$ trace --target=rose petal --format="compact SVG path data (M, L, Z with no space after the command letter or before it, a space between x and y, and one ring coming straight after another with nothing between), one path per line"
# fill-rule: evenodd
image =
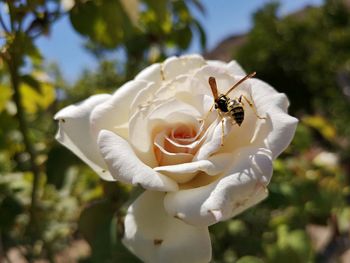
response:
M232 212L230 216L227 218L223 217L218 221L222 221L235 216L241 213L247 209L257 204L263 200L268 196L268 190L265 185L261 184L262 185L258 184L256 186L255 192L247 198L243 198L233 203ZM213 211L215 210L210 210Z
M151 167L153 167L157 165L156 157L153 151L152 138L152 132L150 127L150 123L148 121L148 116L152 109L151 107L147 107L138 111L130 118L129 123L129 131L128 140L132 145L135 150L136 155L146 164Z
M208 63L208 65L216 67L220 67L225 69L226 71L227 69L228 74L236 76L245 76L246 74L246 73L238 63L234 60L228 63L228 64L224 62L216 60L210 60L206 62Z
M129 116L134 116L135 112L141 110L146 107L150 105L155 100L155 96L154 95L159 88L160 87L153 83L149 83L149 84L140 90L135 96L130 106L130 109Z
M165 136L165 132L161 132L156 136L154 141L154 145L159 152L159 156L157 159L159 165L173 165L186 162L190 162L192 160L193 156L192 154L181 152L183 153L179 152L174 153L167 151L167 150L164 146L164 141L166 140Z
M179 112L171 112L163 122L166 124L161 130L158 134L159 140L163 139L166 140L162 144L165 148L169 146L169 149L175 150L169 152L189 152L187 151L181 151L187 148L194 148L190 145L196 142L199 138L203 129L203 125L200 121L189 114L185 112L179 111ZM154 119L159 121L162 119Z
M162 67L160 63L156 63L149 66L140 72L135 78L135 80L144 80L152 82L154 82L158 87L163 79L161 69L162 71L161 67Z
M192 161L193 155L184 153L170 153L165 150L157 145L156 146L160 155L158 162L159 162L159 165L173 165L185 163Z
M272 152L274 159L289 145L294 135L298 121L297 119L287 114L289 103L288 99L285 94L279 93L268 84L258 79L251 79L252 87L252 96L254 99L256 107L259 112L265 112L268 117L266 125L263 125L260 132L260 136L255 141L263 140L267 148L269 148Z
M132 184L134 185L139 184L146 189L160 191L176 191L178 188L177 183L165 176L156 172L151 168L140 161L127 141L112 132L103 129L98 136L98 143L102 155L108 167L110 172L114 178L123 182Z
M128 210L125 220L125 234L123 242L126 246L144 262L160 262L175 263L180 262L184 263L201 262L209 262L211 258L211 246L209 233L207 227L197 227L186 224L180 220L170 216L164 211L163 200L165 193L146 191L134 202Z
M181 119L176 117L176 114L185 114L191 118L193 122L198 122L198 120L201 116L201 114L192 105L188 104L176 99L171 99L156 107L150 114L149 117L151 120L154 119L162 119L166 120L171 123L181 122ZM171 114L172 118L170 119L169 117Z
M247 75L247 74L243 69L237 62L238 61L233 60L231 61L227 64L227 67L232 74L234 75L243 76Z
M212 95L210 87L208 81L209 77L214 77L216 80L218 92L224 95L228 89L234 85L241 77L239 76L232 75L227 68L223 67L212 66L211 64L204 66L199 69L193 74L193 78L197 80L198 84L197 85L201 87L203 86L207 90L205 94L209 94ZM236 88L234 93L230 93L230 96L234 97L235 92L241 88L241 85L237 89Z
M59 129L56 135L56 139L74 153L93 169L100 177L106 180L113 181L114 179L107 170L107 167L102 158L99 152L96 140L91 132L89 119L92 111L98 106L106 102L111 96L106 94L92 96L78 104L71 105L59 111L54 117L55 120L59 120Z
M173 98L177 98L176 99L190 105L195 108L203 115L207 113L209 109L213 104L213 100L211 96L212 95L210 89L208 85L208 79L204 83L195 78L191 75L184 74L179 76L172 80L167 82L159 88L159 89L154 95L155 99L166 100Z
M95 108L91 115L91 122L95 136L97 137L99 131L103 129L112 131L118 134L124 138L128 138L127 128L126 130L124 125L127 125L129 118L129 113L130 105L135 95L141 90L151 84L145 81L140 80L130 81L125 84L118 89L105 103L101 104Z
M199 121L195 119L200 117L200 115L195 108L191 106L175 99L170 99L170 100L158 102L137 112L130 118L129 125L129 140L132 144L136 152L140 159L153 168L156 164L156 159L153 153L153 145L152 136L158 133L154 130L160 126L162 130L171 124L175 124L181 122L186 118L186 122L191 120L194 126L195 124L199 125Z
M189 173L194 173L202 171L209 175L216 175L222 172L229 167L231 162L233 158L233 154L229 153L220 153L222 154L217 154L210 157L206 160L202 160L191 162L178 164L174 165L164 166L155 167L154 170L160 172L166 172L171 173L180 177L184 174Z
M170 80L175 78L180 75L184 74L188 74L206 64L205 60L199 55L184 55L186 56L176 57L171 57L165 60L162 65L163 65L162 69L164 78L166 80Z
M198 226L207 226L215 223L219 220L225 220L248 208L253 204L255 204L262 200L267 194L265 187L270 179L272 174L272 167L271 152L265 149L257 149L253 147L248 147L238 151L236 157L233 161L230 171L226 173L227 175L216 181L205 186L201 187L178 191L173 193L169 193L165 198L165 209L170 214L179 217L187 223Z
M222 139L223 137L225 143L225 138L230 132L232 128L232 126L229 119L225 118L223 120L223 128L222 125L221 119L220 117L214 122L213 122L209 128L209 132L203 144L199 149L197 153L194 158L194 160L204 160L209 158L209 156L216 152L217 152L221 149Z

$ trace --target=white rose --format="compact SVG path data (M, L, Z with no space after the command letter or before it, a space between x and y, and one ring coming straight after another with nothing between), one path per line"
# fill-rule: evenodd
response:
M214 101L208 81L209 77L215 77L219 91L223 94L246 74L236 62L225 63L217 61L207 61L198 55L185 56L168 58L165 62L154 64L144 70L133 80L120 87L113 95L95 95L78 104L69 106L57 113L55 119L60 121L57 139L89 165L105 180L117 180L135 185L139 185L146 189L130 207L125 219L125 229L124 244L141 259L147 262L208 262L211 258L211 244L208 230L208 226L230 218L261 201L267 196L267 186L272 175L272 162L291 142L298 120L287 114L288 98L262 81L254 78L245 81L229 94L230 99L238 98L243 95L254 104L249 106L246 100L242 100L245 114L242 126L236 125L230 116L225 116L223 124L217 110L208 113Z

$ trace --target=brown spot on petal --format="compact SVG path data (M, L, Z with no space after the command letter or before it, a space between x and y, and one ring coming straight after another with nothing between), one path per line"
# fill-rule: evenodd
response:
M237 209L237 208L245 205L245 204L249 199L250 198L245 198L245 199L238 201L235 202L233 206L233 210Z
M67 121L64 119L60 119L61 122L64 123Z
M154 239L153 242L155 246L160 246L163 242L163 240L161 239Z
M174 218L176 218L180 220L181 220L186 216L182 213L176 213L174 216Z
M163 67L163 63L162 62L160 69L161 80L164 81L165 80L165 76Z

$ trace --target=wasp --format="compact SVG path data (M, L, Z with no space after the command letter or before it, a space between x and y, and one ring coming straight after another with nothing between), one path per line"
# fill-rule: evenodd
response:
M255 76L256 72L254 72L247 75L241 79L236 83L224 94L219 94L218 91L215 77L209 77L208 81L214 98L214 104L211 108L209 112L211 112L214 106L221 118L222 128L222 133L221 144L223 147L224 127L224 117L228 116L233 122L239 126L241 126L244 120L245 115L243 98L253 110L258 119L266 119L266 117L260 117L257 112L252 102L245 96L241 95L237 98L231 99L228 95L237 87L246 80Z

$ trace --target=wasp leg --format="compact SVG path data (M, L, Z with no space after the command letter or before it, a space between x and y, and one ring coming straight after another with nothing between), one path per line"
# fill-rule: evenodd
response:
M214 108L214 104L213 104L207 114L206 114L204 119L200 119L200 121L199 119L200 123L205 123L208 118L210 113L212 112Z
M221 146L224 146L224 120L222 117L221 124L222 128L221 141Z
M247 102L254 112L254 113L258 119L267 119L266 117L262 117L258 115L257 111L254 105L246 96L242 95L241 95L238 100L242 103L242 98L244 98L246 102Z
M221 129L222 127L221 132L221 146L224 146L224 117L220 111L221 110L217 110L218 113L221 118Z

